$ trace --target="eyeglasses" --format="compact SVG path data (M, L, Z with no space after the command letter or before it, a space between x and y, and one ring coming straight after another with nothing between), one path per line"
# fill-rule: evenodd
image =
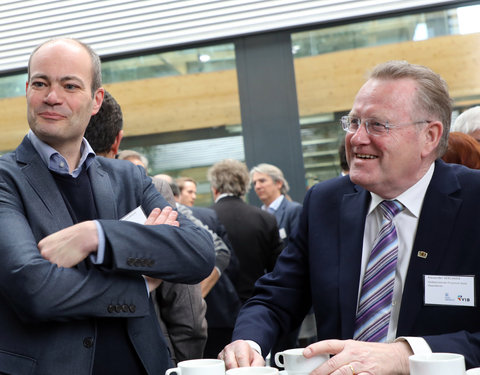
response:
M409 125L425 123L429 123L432 121L426 120L413 122L409 123L394 125L388 123L388 121L384 123L372 118L368 118L363 120L367 133L371 135L376 136L384 135L389 133L390 129L397 128ZM351 116L344 116L340 119L343 130L349 133L356 133L360 127L362 123L362 119L357 117Z

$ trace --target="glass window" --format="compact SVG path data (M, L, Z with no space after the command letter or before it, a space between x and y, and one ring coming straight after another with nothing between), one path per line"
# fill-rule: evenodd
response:
M472 85L472 79L476 82L476 74L472 71L465 73L466 77L463 84L455 73L457 69L467 69L463 60L471 58L456 52L455 48L466 44L465 39L454 39L450 37L480 31L478 17L480 13L480 5L370 20L292 34L292 51L294 59L301 128L303 156L308 185L340 175L340 170L338 149L344 134L339 124L339 118L349 112L356 93L363 83L368 69L381 62L392 59L405 59L412 62L429 66L444 77L449 85L451 94L456 101L456 110L454 116L462 109L480 103L480 91L476 89L478 84ZM422 48L428 52L421 54ZM456 87L461 85L474 87Z

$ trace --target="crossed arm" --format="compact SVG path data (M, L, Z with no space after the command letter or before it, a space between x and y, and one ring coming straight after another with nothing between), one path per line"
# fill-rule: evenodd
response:
M97 229L94 221L85 221L66 228L52 234L42 239L38 244L39 251L42 257L60 267L71 268L78 264L91 254L97 252L99 242ZM166 225L179 226L177 219L178 213L169 206L166 206L163 210L156 208L151 212L144 225ZM160 284L162 280L145 276L148 283L150 292L157 288Z

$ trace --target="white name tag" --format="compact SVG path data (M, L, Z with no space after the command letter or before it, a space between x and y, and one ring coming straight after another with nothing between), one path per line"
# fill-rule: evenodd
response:
M285 229L286 228L280 228L279 231L279 235L282 240L286 238L287 236Z
M425 305L439 305L462 306L476 306L475 295L475 276L457 276L435 275L424 275L424 301Z

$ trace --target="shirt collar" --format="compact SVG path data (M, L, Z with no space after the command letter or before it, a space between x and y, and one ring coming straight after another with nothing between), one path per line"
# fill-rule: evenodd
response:
M419 217L424 198L428 187L432 178L434 170L434 163L432 163L428 170L422 178L415 184L404 192L395 198L394 198L404 205L406 209L417 218ZM372 197L368 213L370 214L384 199L375 193L371 193L371 197Z
M235 196L234 194L230 193L224 193L220 194L215 200L215 204L216 203L223 198L227 197L228 196Z
M269 208L274 209L272 210L277 211L281 204L284 198L284 195L282 194L274 200L268 207L266 205L262 205L262 210L266 210Z
M27 136L35 149L48 169L60 174L66 175L70 174L68 164L65 158L60 153L50 146L42 141L30 130ZM81 157L78 166L70 175L75 178L79 175L83 168L88 169L96 155L86 139L83 137L81 148Z

